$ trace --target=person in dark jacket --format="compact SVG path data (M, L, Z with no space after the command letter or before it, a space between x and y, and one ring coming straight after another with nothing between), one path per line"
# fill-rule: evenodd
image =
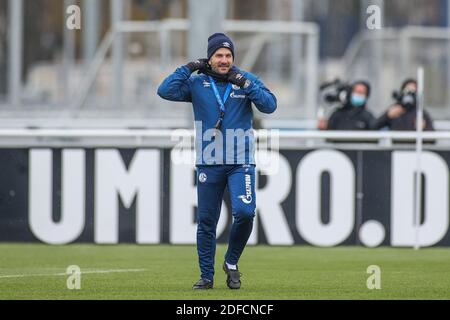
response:
M328 121L326 128L328 130L348 130L353 131L366 130L370 130L374 129L375 119L371 112L367 110L366 106L370 93L370 86L368 82L364 81L357 81L352 84L349 97L342 107L333 112Z
M255 180L256 174L254 154L255 139L252 132L253 118L252 102L259 111L269 114L274 112L278 106L276 98L257 76L251 73L237 68L234 64L234 45L231 39L223 33L215 33L208 38L207 59L200 59L179 67L163 81L158 90L158 95L167 100L173 101L192 102L196 131L196 155L198 208L197 213L197 249L201 274L200 280L194 284L193 289L213 289L216 242L216 229L220 214L224 192L227 187L230 195L233 219L229 239L229 244L222 267L227 276L226 283L230 289L239 289L241 285L240 274L237 264L251 234L256 208ZM193 75L198 70L201 74Z
M381 129L385 128L397 131L416 131L417 107L416 99L417 87L417 82L413 79L407 79L402 84L400 93L397 98L398 102L390 107L380 118L378 118L375 125L376 129ZM429 113L424 110L422 127L424 131L434 131L433 121Z

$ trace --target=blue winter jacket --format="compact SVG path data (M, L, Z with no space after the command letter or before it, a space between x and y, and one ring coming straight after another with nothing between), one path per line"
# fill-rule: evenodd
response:
M164 99L182 102L192 102L195 120L196 138L196 165L212 165L255 164L254 155L254 139L252 127L253 117L252 102L260 112L271 114L277 109L277 101L275 97L255 75L241 70L242 74L252 82L245 90L234 85L225 103L225 113L219 134L213 137L214 129L220 114L220 108L215 95L208 76L204 75L191 75L190 69L185 66L181 66L172 74L167 77L158 88L158 95ZM226 91L227 83L215 81L219 93L222 100Z

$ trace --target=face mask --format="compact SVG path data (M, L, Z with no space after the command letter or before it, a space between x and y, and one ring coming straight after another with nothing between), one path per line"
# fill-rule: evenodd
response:
M416 100L417 100L415 91L410 91L408 92L404 92L402 100L402 105L406 107L407 108L414 108L416 105Z
M367 99L364 95L352 94L351 99L351 104L356 107L360 107L364 105L365 105Z

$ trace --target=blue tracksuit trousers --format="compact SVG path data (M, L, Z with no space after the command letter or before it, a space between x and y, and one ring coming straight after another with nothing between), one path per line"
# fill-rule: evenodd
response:
M229 242L228 249L225 255L225 261L231 264L237 264L251 233L254 219L256 206L255 183L255 165L217 165L211 166L197 165L197 185L198 205L197 218L198 222L197 235L197 247L200 269L202 278L212 280L214 276L214 262L216 246L216 229L220 214L223 196L226 186L230 195L232 211L233 221L229 238Z

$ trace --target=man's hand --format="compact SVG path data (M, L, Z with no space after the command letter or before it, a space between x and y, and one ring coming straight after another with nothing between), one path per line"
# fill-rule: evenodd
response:
M190 62L186 65L191 71L191 73L199 70L203 70L207 68L208 64L208 59L200 59Z
M394 105L389 109L387 114L388 118L393 119L400 117L405 111L405 110L401 105L397 104L395 105Z
M238 68L234 67L228 72L227 76L227 80L231 83L236 85L242 88L247 88L251 83L251 81L244 77L244 76Z
M328 126L328 120L322 117L318 119L317 128L320 130L327 130Z

